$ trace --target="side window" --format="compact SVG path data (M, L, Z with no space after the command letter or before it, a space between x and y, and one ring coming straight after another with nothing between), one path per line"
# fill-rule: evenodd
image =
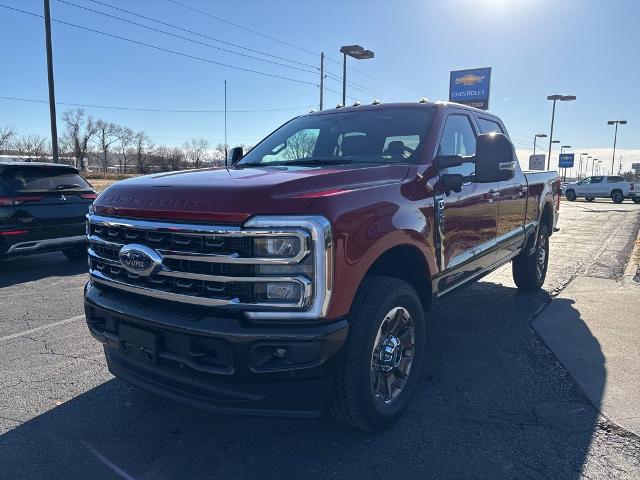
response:
M589 178L586 178L580 182L580 184L587 185L591 183L591 177L587 177Z
M476 150L476 136L468 116L458 114L454 114L447 117L444 129L440 140L437 155L456 155L467 156L474 155ZM465 176L469 176L475 174L475 166L471 162L460 166L447 169L447 173L461 174Z
M603 177L601 176L593 176L595 177L591 177L591 182L589 182L593 184L598 183L602 183L603 181Z
M609 176L611 177L607 177L607 183L614 183L623 182L624 180L624 178L620 176Z
M500 125L496 122L483 118L477 118L477 122L479 130L481 134L491 133L495 132L496 133L500 133L504 134L504 132Z
M262 160L264 163L290 160L294 160L312 157L320 131L319 129L304 129L295 133L284 142L274 148L271 153L264 156Z

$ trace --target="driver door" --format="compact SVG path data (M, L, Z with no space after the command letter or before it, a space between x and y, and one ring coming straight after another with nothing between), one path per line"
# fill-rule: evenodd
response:
M439 173L461 174L468 178L459 193L453 192L443 197L444 205L444 220L441 230L442 253L441 258L442 276L438 283L438 290L443 293L465 279L496 262L496 244L498 213L498 204L496 200L498 189L497 183L480 184L473 181L475 170L475 163L466 163L460 166L443 169ZM437 155L454 155L469 156L475 154L477 133L470 117L464 111L448 114L440 139Z

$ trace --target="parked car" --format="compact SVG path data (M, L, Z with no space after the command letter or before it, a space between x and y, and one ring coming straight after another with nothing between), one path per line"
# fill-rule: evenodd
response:
M86 257L85 217L91 204L97 195L93 189L80 175L76 168L64 165L45 163L10 162L0 164L0 257L5 257L53 251L61 251L70 259L80 259Z
M632 182L626 182L622 176L591 176L577 182L570 182L565 185L564 190L565 197L570 201L574 201L578 198L582 197L588 201L592 201L596 198L609 198L615 203L621 203L626 199L630 199L635 203L640 203L640 184L635 184Z
M118 182L99 195L88 218L90 278L85 290L85 315L91 334L104 344L109 369L114 375L164 396L218 412L313 416L328 408L337 420L367 430L386 427L404 411L418 382L426 341L425 311L451 293L511 261L516 285L525 292L540 289L546 277L550 238L558 217L560 181L555 172L522 172L502 121L487 112L456 104L425 102L351 107L318 112L294 118L259 143L243 159L240 147L232 151L232 167L152 175Z

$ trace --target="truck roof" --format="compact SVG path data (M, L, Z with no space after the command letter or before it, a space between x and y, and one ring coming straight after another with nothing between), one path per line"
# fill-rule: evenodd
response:
M361 104L329 109L325 109L321 111L313 111L308 114L311 115L321 115L339 112L344 112L393 108L434 108L443 109L449 107L454 107L468 110L493 117L497 117L492 113L469 106L453 102L441 101L430 101L409 102L395 102L387 103L377 102L369 104Z

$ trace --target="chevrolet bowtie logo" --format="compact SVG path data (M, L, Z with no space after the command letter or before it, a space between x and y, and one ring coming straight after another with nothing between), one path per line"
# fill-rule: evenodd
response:
M468 74L461 77L456 78L455 80L455 84L460 85L470 86L480 82L486 77L484 75L480 76L478 75Z

